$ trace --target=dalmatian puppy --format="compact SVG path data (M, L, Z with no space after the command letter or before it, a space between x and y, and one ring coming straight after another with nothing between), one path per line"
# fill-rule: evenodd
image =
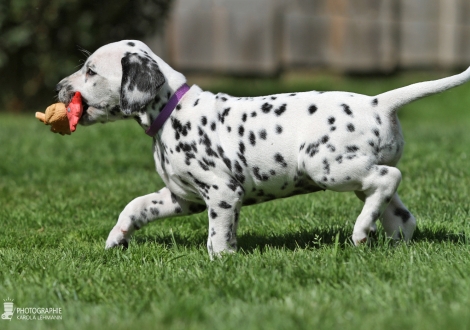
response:
M460 74L439 80L419 83L373 96L368 96L346 92L307 92L243 98L204 91L196 85L189 87L184 76L173 69L141 42L126 40L103 46L90 56L80 70L60 82L57 88L59 101L68 103L75 91L81 92L85 110L79 124L88 125L133 117L152 138L156 170L166 185L163 189L135 199L124 208L106 241L106 247L127 246L133 232L155 220L200 212L207 209L209 222L207 246L210 257L237 250L237 231L241 206L323 190L342 192L353 191L365 204L355 223L352 238L355 245L367 242L369 233L376 230L375 223L379 218L387 235L394 239L410 240L416 227L416 220L399 198L397 190L402 175L396 166L403 152L404 140L396 112L400 107L419 98L457 86L470 79L470 68Z

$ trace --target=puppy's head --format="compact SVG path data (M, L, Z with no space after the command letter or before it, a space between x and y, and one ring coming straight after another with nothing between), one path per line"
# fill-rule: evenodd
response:
M76 91L81 92L84 108L84 112L80 120L80 124L89 125L99 122L106 122L134 116L139 112L143 112L148 105L156 98L160 90L165 83L165 77L157 63L158 59L144 43L137 41L122 41L102 46L88 58L82 68L70 76L64 79L57 85L57 89L59 101L68 104Z

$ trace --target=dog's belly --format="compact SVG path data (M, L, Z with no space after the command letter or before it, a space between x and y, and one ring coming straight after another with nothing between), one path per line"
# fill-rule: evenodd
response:
M269 183L248 184L244 186L245 192L243 201L243 205L250 205L264 202L279 198L283 198L290 197L295 195L304 194L325 190L320 187L312 180L308 176L300 176L289 177L277 176L272 177Z

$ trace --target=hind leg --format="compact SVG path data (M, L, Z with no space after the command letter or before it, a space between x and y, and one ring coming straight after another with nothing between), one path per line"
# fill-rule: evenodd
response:
M352 237L354 244L358 245L367 241L369 233L375 222L380 216L382 214L394 195L401 180L401 173L397 168L380 165L372 168L367 176L362 180L358 195L364 195L364 206L356 221L354 228Z
M322 188L340 192L351 191L355 191L357 196L365 202L362 210L355 223L352 238L355 245L367 242L369 233L376 230L375 221L379 219L396 192L401 179L401 173L397 168L383 165L373 165L374 160L366 156L358 157L356 153L346 153L346 154L338 156L333 160L325 158L320 162L314 158L313 160L307 159L304 166L307 172L315 183Z
M395 193L392 198L390 202L386 208L383 214L381 221L384 228L388 236L394 239L399 239L403 238L405 241L409 241L412 237L414 231L416 227L416 221L413 215L409 212L400 199L397 193Z

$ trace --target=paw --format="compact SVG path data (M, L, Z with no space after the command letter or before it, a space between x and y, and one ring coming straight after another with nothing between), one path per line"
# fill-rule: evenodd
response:
M368 236L361 233L362 234L353 234L352 239L355 246L359 246L368 243Z
M226 249L228 250L225 250L217 252L209 251L209 256L211 261L213 261L217 259L222 259L224 256L229 255L236 253L236 250L230 249Z
M236 242L234 242L230 245L225 245L218 247L214 247L213 243L209 239L207 246L208 251L210 259L213 260L221 258L223 258L224 255L228 255L236 253L237 249L237 247Z
M108 249L117 247L121 247L125 249L127 249L129 244L130 238L130 233L127 231L123 231L120 227L116 226L110 232L106 241L105 249Z

